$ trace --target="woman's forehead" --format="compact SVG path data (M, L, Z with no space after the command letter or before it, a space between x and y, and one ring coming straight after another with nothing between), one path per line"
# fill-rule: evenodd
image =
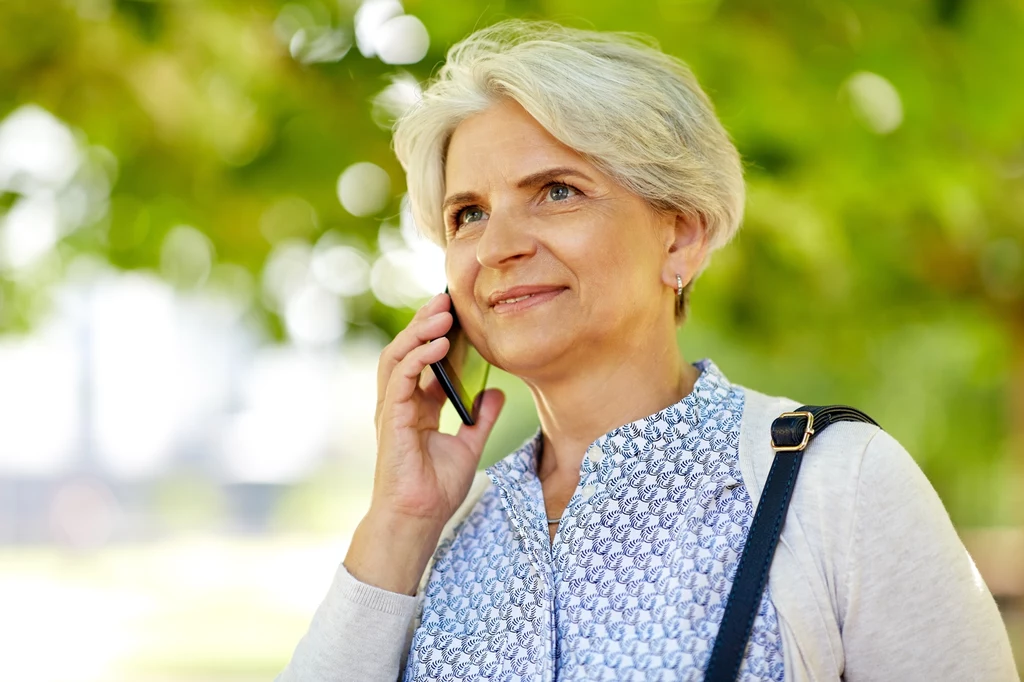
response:
M450 141L446 158L446 183L449 193L473 189L482 182L501 182L515 185L528 176L553 167L574 167L597 181L599 173L596 168L577 152L561 142L542 126L519 104L511 100L503 100L480 113L465 119L455 130Z

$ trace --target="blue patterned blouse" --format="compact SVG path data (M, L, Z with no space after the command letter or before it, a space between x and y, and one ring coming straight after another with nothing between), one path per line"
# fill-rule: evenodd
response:
M441 544L425 593L421 623L415 632L404 680L535 680L544 682L586 680L702 680L754 509L739 470L738 449L744 390L728 381L713 362L705 358L693 365L702 371L692 391L679 402L645 418L619 427L595 440L582 461L579 486L569 502L552 544L536 465L541 433L486 471L493 483L450 541ZM740 680L784 680L782 643L769 591L765 591L741 671Z

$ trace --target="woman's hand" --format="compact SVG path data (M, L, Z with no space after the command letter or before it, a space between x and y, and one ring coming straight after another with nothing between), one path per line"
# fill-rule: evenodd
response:
M373 506L412 520L432 521L441 526L452 516L467 494L480 460L483 448L502 406L504 396L497 390L486 391L474 427L462 426L455 436L438 432L439 416L447 396L428 365L442 359L450 347L445 336L453 322L448 294L439 294L421 308L410 323L382 352L378 369L378 399L375 420L378 450L373 497Z
M455 436L438 432L440 412L446 397L428 365L443 358L450 345L444 334L451 328L450 297L440 293L423 306L409 323L381 353L378 370L378 397L375 420L378 449L371 509L357 530L345 560L346 567L357 579L394 591L409 593L414 590L444 526L467 495L482 454L482 450L505 400L502 392L493 389L485 391L474 427L462 425Z

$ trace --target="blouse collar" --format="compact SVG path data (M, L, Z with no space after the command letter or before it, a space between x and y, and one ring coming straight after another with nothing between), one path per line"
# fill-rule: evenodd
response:
M711 359L707 358L692 363L700 372L691 392L678 401L650 415L615 428L601 436L592 443L588 452L596 448L608 455L620 454L634 456L653 449L663 450L670 447L682 447L686 434L714 416L726 400L733 386ZM509 483L520 480L524 476L537 477L537 457L542 441L542 433L540 428L517 450L485 470L496 483L502 480ZM591 457L583 457L582 474L598 466Z

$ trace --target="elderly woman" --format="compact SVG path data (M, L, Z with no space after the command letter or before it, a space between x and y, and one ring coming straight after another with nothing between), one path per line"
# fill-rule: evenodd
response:
M510 20L474 34L454 47L420 103L397 123L394 137L418 223L445 249L450 294L431 298L380 356L376 422L379 449L372 501L326 598L280 680L696 680L703 679L773 454L769 430L774 418L800 404L732 383L710 359L684 362L676 337L693 280L739 227L745 199L740 157L692 74L682 62L633 37ZM1006 634L995 605L930 485L905 450L877 425L843 422L820 434L808 449L765 588L755 609L738 676L744 680L1017 680ZM519 449L477 475L481 452L504 402L500 391L485 392L476 424L449 436L436 430L444 395L427 367L445 356L453 306L471 342L490 363L521 378L533 394L541 429Z

